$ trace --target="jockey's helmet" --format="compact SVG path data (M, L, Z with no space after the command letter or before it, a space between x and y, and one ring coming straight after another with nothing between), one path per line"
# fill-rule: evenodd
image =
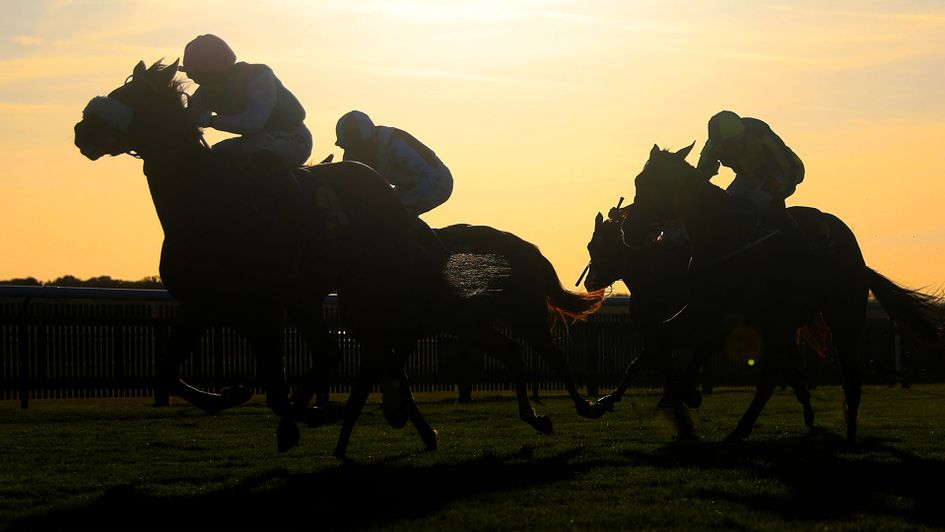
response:
M708 124L709 138L718 141L726 141L741 136L745 130L745 126L740 117L735 112L724 110L711 117Z
M375 125L368 115L363 112L356 110L352 110L341 117L338 121L336 127L336 133L337 139L335 144L343 149L347 149L362 144L373 136Z
M204 34L198 36L185 46L183 62L179 69L187 74L213 74L225 72L236 63L236 55L227 43L218 36L210 34Z

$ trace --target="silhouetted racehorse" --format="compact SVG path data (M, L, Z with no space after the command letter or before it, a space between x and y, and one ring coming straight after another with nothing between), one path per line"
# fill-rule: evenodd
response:
M179 376L179 364L211 323L220 322L242 332L251 343L261 381L267 385L267 403L280 418L280 449L292 447L298 439L284 373L281 327L286 310L314 348L326 343L320 305L330 290L345 288L338 302L361 341L365 363L397 373L388 346L411 341L416 335L416 309L408 298L415 257L414 223L387 184L369 167L355 163L319 165L295 178L264 158L254 160L252 172L207 149L201 134L186 114L181 87L174 79L178 65L146 67L141 61L126 82L106 97L93 98L75 129L75 143L88 158L132 153L142 159L154 203L165 234L159 271L168 290L180 303L179 316L171 330L163 379L175 393L210 413L246 401L248 394L238 389L218 396L187 385ZM339 235L330 234L314 205L326 202L325 195L344 198L345 222Z
M160 272L169 291L180 303L179 317L172 327L162 378L181 397L210 413L241 403L250 395L238 387L216 395L189 386L179 376L179 364L209 325L215 321L235 328L250 340L261 380L267 386L267 404L280 416L279 447L287 450L298 442L297 419L316 424L327 420L322 413L302 410L314 390L325 390L325 382L300 388L292 401L288 397L280 335L283 316L287 311L316 353L313 375L324 378L337 363L337 348L322 321L321 303L330 291L339 290L339 304L346 330L360 342L362 362L343 414L344 423L336 454L343 455L353 425L374 382L384 382L385 412L404 412L414 420L429 446L435 446L435 435L416 410L403 371L404 360L422 336L443 326L447 316L466 316L472 304L460 305L455 314L442 311L473 297L458 297L435 267L419 258L415 238L416 220L408 215L388 184L368 167L354 162L318 165L292 175L263 154L244 168L208 150L199 131L187 117L181 88L174 78L178 65L146 67L141 61L125 84L107 96L93 99L75 129L77 146L89 158L130 153L144 159L144 169L165 235ZM582 316L596 309L600 299L585 297L581 308L561 311ZM584 401L583 411L591 417L603 412ZM567 310L574 301L562 301L560 307Z
M703 338L720 347L726 336L720 333L734 322L758 332L765 350L759 360L763 383L729 440L740 440L748 436L775 386L771 362L786 359L794 349L795 334L819 309L831 331L841 369L846 406L848 442L855 442L857 414L861 396L861 378L858 363L858 342L864 326L868 294L870 290L890 316L933 348L942 349L941 326L945 317L941 300L896 285L866 265L852 231L837 217L811 208L794 207L789 211L797 225L796 235L784 230L760 232L752 211L739 206L729 194L713 184L685 160L692 146L674 153L654 147L644 168L635 180L636 195L623 229L624 237L631 246L644 244L651 224L680 219L688 235L692 257L688 272L688 307L670 322L698 324L705 330L717 332Z
M438 237L452 253L444 269L448 290L437 290L426 301L422 337L442 333L454 335L468 345L502 362L512 374L521 419L542 433L551 433L552 425L550 418L536 415L528 400L525 367L521 346L500 331L503 327L531 346L556 374L567 390L579 415L590 418L600 417L605 412L602 407L583 398L576 389L565 354L555 345L549 327L555 321L564 323L589 316L601 306L602 294L575 294L564 289L552 265L535 246L512 234L486 226L456 225L436 230ZM400 384L407 410L401 414L409 415L429 447L435 447L435 435L412 405L406 375L402 375ZM336 455L342 455L355 420L346 418ZM404 419L397 419L398 408L384 409L393 426L402 426ZM367 388L356 388L351 395L363 404L369 392ZM408 353L397 353L405 358Z
M681 378L673 360L673 350L694 350L688 372L690 376L709 353L705 351L719 347L710 343L702 344L716 332L703 329L703 323L679 322L668 322L687 305L688 294L688 269L690 258L688 240L683 237L666 237L645 247L631 247L624 243L621 229L631 210L629 206L622 209L612 209L606 220L600 212L596 215L593 235L587 246L590 261L584 285L588 291L598 291L621 279L630 290L629 307L631 322L640 334L643 344L642 352L628 364L623 378L613 392L599 399L598 403L608 409L621 400L634 377L655 362L660 366L664 382L664 394L658 405L665 408L676 407L680 401L691 407L698 407L702 401L701 394L691 383ZM810 394L795 360L785 360L782 369L804 411L805 425L813 426L814 413L810 400Z

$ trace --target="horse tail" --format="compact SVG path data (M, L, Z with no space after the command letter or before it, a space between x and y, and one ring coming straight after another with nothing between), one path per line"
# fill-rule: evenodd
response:
M940 296L927 294L900 286L874 270L866 266L869 287L880 304L890 317L900 325L917 336L922 341L940 352L945 354L945 299Z
M547 306L552 316L552 328L562 323L566 326L579 320L583 320L600 309L604 299L604 289L586 293L577 293L566 289L561 283L556 271L548 259L535 248L544 288Z
M535 286L536 292L540 289L552 318L552 325L567 324L586 318L601 308L604 297L604 290L587 293L577 293L566 289L562 284L554 267L537 246L511 233L486 226L455 225L437 230L437 233L448 246L454 248L467 248L480 252L494 253L507 257L511 262L517 278L528 279L541 284Z

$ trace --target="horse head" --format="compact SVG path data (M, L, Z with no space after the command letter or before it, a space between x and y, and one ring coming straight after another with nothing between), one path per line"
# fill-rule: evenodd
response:
M83 112L83 118L75 126L75 144L85 156L94 161L105 155L115 156L126 153L139 153L170 135L178 139L199 138L200 132L188 119L182 99L181 83L174 79L178 69L178 61L170 65L153 64L149 69L142 60L134 68L133 72L122 85L105 96L97 96L90 101Z
M699 171L687 162L686 158L693 147L694 143L676 152L662 150L654 144L648 160L634 181L636 190L633 206L635 224L647 225L683 217L687 208L695 197L708 181Z
M622 243L620 209L611 211L617 215L605 219L602 213L597 213L595 220L595 225L591 240L587 245L590 260L584 284L586 291L592 292L606 288L621 278L626 261L624 259L628 250Z

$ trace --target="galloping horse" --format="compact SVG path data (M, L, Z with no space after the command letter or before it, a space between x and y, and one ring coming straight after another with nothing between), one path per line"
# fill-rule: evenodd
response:
M344 410L342 431L334 454L343 457L351 431L373 383L380 379L385 385L385 412L396 426L409 415L429 448L436 447L435 434L416 409L402 368L419 337L434 331L452 331L504 361L512 369L518 388L525 390L521 356L491 329L497 319L516 324L524 338L531 339L567 384L580 414L597 418L604 410L577 396L566 363L550 342L547 323L548 309L558 316L581 318L599 307L599 296L582 296L562 290L553 269L535 248L513 236L487 228L460 226L441 230L441 237L456 250L505 256L511 272L494 294L461 294L431 265L417 258L414 221L402 207L390 187L369 167L356 163L319 164L291 177L266 164L250 172L207 150L199 131L187 118L180 84L173 79L178 65L146 67L141 61L124 85L106 97L93 98L76 128L76 144L89 159L131 153L142 158L155 206L165 232L160 272L168 289L181 305L168 345L164 379L179 396L210 413L244 402L249 395L240 388L216 395L189 386L179 376L179 363L212 321L220 321L244 333L252 344L260 374L267 387L267 403L280 417L279 446L282 451L298 443L297 418L318 425L326 416L301 410L324 383L300 387L289 401L279 337L283 313L289 312L316 354L312 376L323 378L338 363L338 351L322 323L321 304L328 292L338 290L344 326L361 344L362 364ZM520 392L520 416L544 433L552 429L549 420L535 415ZM543 323L544 337L535 326ZM474 270L460 275L481 275Z
M578 414L588 418L598 418L606 412L604 408L581 397L574 383L565 354L554 344L549 325L585 318L599 309L603 293L577 294L564 289L552 265L535 246L510 233L489 227L460 224L436 230L437 235L452 254L444 269L449 291L441 290L426 299L420 337L446 333L497 360L510 369L518 404L520 418L541 433L552 433L552 421L547 417L536 414L528 399L524 360L521 346L499 330L504 327L533 348L557 375L566 388ZM405 409L389 408L385 403L384 413L391 425L400 428L409 417L429 449L437 447L435 434L414 406L406 376L402 372L399 385ZM356 417L345 417L335 454L343 457ZM348 403L364 405L369 389L355 384ZM396 353L402 360L409 354L409 350Z
M621 229L632 209L626 206L623 209L612 209L606 220L600 212L596 215L594 231L587 247L590 259L584 286L589 291L597 291L621 279L630 290L629 309L631 322L641 335L643 344L642 353L628 364L621 382L611 393L599 399L598 403L608 409L621 400L633 378L653 363L660 364L664 380L664 395L660 402L660 407L674 407L681 401L690 407L697 408L703 400L698 390L678 374L672 355L674 349L686 349L693 351L689 368L690 375L717 345L704 341L717 331L703 329L706 324L670 320L686 306L688 295L688 269L690 257L687 239L677 237L661 238L658 243L644 247L626 246ZM810 400L810 393L794 360L788 360L782 366L798 400L803 408L805 425L813 427L814 413Z
M331 290L346 289L338 300L360 337L366 364L376 364L387 373L397 373L388 346L394 343L409 343L416 334L416 306L409 297L416 253L414 222L384 180L367 166L351 162L319 165L297 174L298 182L286 173L264 167L252 173L206 148L200 132L187 117L181 86L174 78L178 64L145 66L141 61L123 86L90 102L75 129L75 144L88 159L130 153L142 159L154 204L165 234L159 271L168 291L180 302L179 315L171 330L161 379L178 395L207 412L215 412L249 399L241 389L215 395L189 386L179 376L179 364L211 323L220 322L242 332L252 344L258 372L267 389L267 403L280 418L279 446L283 451L297 444L296 411L288 397L280 335L284 312L292 316L312 349L327 345L321 304ZM332 235L317 204L326 202L326 193L329 201L343 198L345 223ZM380 279L379 286L365 286Z
M847 441L856 442L856 423L861 394L861 379L858 364L858 344L865 320L867 298L870 290L890 316L933 348L942 350L941 325L945 319L945 308L938 298L900 287L867 266L852 231L837 217L811 208L794 207L789 210L804 238L790 237L778 231L759 234L751 216L724 191L713 184L685 160L692 146L674 153L654 147L644 168L635 180L636 195L623 229L624 238L632 247L643 244L651 224L680 219L688 234L692 256L688 271L688 306L674 321L702 323L705 328L720 331L735 319L760 334L765 353L759 359L762 381L752 402L728 440L737 441L748 436L775 386L772 370L773 361L788 359L794 347L795 330L808 323L819 309L830 329L840 364L846 405ZM714 334L716 343L725 338L720 334Z

